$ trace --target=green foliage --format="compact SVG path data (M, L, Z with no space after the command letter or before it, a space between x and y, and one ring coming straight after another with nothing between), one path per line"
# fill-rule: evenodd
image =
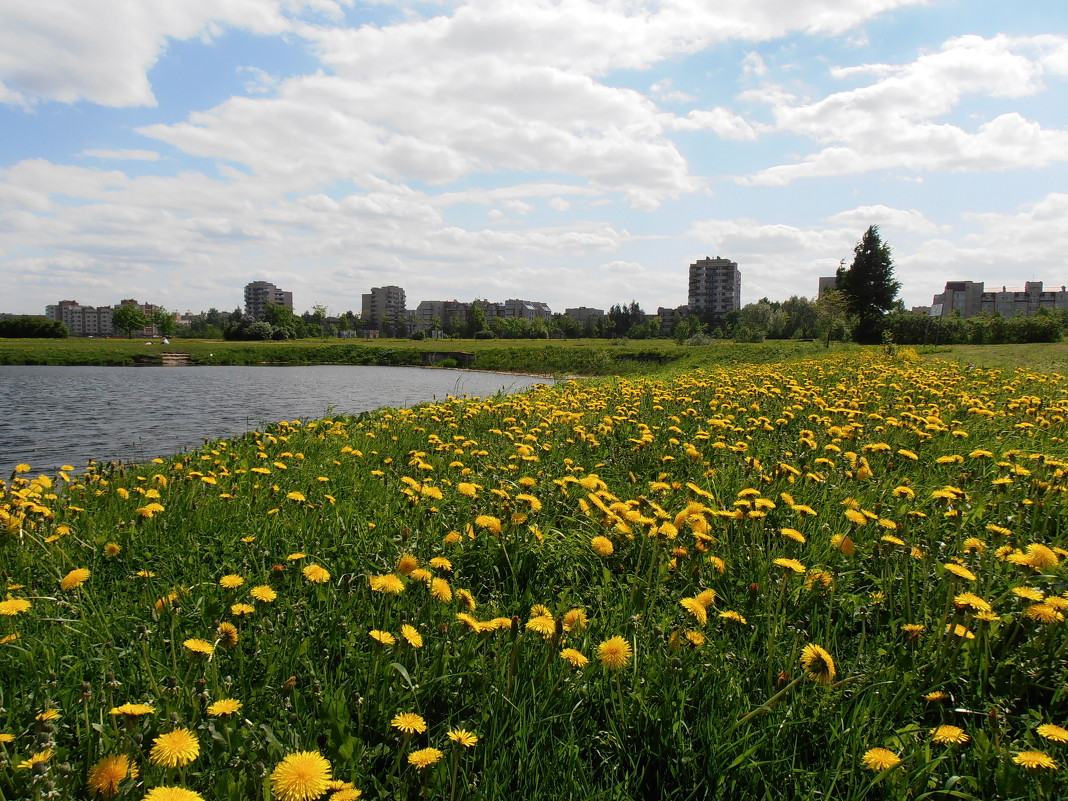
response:
M59 321L51 320L42 316L21 316L12 318L0 320L0 337L13 338L53 338L60 339L70 337L70 332L66 325Z
M881 341L882 317L894 308L900 283L894 279L892 256L890 246L882 241L877 226L871 225L854 249L855 257L850 267L838 273L837 288L848 299L850 312L858 319L853 331L853 340L865 344L873 344Z
M163 307L158 307L151 315L150 322L161 336L168 337L174 336L178 327L174 313L167 310Z
M126 303L120 305L113 310L112 324L115 329L125 332L128 339L132 338L133 332L145 329L152 323L150 319L137 305Z
M888 315L885 322L886 328L892 335L895 342L901 344L965 344L986 345L1060 342L1068 328L1068 316L1061 310L1052 311L1044 309L1032 316L1019 315L1007 318L996 315L983 315L967 318L957 316L935 317L920 313L901 312Z

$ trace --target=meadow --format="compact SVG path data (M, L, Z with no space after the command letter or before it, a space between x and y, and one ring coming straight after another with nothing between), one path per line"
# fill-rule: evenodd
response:
M913 350L807 351L763 365L757 356L651 376L565 383L513 396L461 399L328 420L290 421L153 463L36 475L28 464L5 483L0 503L3 564L0 618L0 798L265 799L441 798L728 799L1062 798L1068 795L1068 584L1065 580L1068 455L1068 379L1060 374L920 358Z

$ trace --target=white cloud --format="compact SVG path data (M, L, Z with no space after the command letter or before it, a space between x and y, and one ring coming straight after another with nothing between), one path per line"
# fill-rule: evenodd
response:
M90 149L82 151L77 155L105 160L157 161L160 157L158 152L149 150L133 149L109 150L111 149Z
M1068 38L1045 35L1033 38L998 36L988 39L970 35L948 40L938 52L922 55L914 62L900 66L872 64L836 69L831 74L841 79L870 76L877 79L871 84L833 94L813 103L795 105L795 99L774 86L748 92L744 99L765 101L773 108L774 130L805 135L828 146L798 162L773 166L740 179L743 184L783 185L799 178L847 174L898 167L911 170L994 171L1023 166L1043 166L1068 159L1068 130L1047 130L1016 112L1003 113L970 129L937 120L957 108L968 95L1008 99L1034 94L1042 89L1045 74L1061 74L1063 54L1068 47Z

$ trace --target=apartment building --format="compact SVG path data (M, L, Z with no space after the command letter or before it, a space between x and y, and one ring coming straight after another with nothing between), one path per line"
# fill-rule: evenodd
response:
M74 337L108 337L116 333L112 323L112 318L115 310L115 306L84 306L73 300L62 300L55 304L46 306L45 315L48 319L64 323ZM122 299L118 305L136 305L149 319L159 307L154 304L140 303L135 299ZM137 333L138 336L155 336L159 333L154 325L150 325Z
M1040 309L1068 310L1068 291L1065 286L1055 289L1045 290L1041 281L1027 281L1022 289L1003 286L998 289L986 290L984 282L962 281L951 281L946 283L944 291L935 295L932 302L932 314L948 317L957 311L962 319L983 314L998 314L1004 317L1035 315Z
M688 309L699 316L721 315L740 308L741 277L737 263L725 258L718 257L714 259L707 257L690 264L689 272Z
M382 287L373 287L369 293L362 294L362 303L361 316L363 320L370 321L375 329L382 329L387 322L391 325L398 321L406 319L406 296L403 288L393 285Z
M268 304L279 305L293 311L293 299L292 292L283 291L272 283L264 281L255 281L246 285L244 289L244 302L246 315L253 317L257 321L265 319Z

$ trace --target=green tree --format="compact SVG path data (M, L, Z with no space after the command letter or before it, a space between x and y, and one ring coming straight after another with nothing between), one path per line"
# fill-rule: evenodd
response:
M163 307L158 307L152 314L150 322L154 325L161 336L168 337L174 336L177 330L177 321L174 313L167 310Z
M895 300L901 284L893 278L893 266L890 246L882 241L877 226L872 224L854 249L855 258L848 270L838 269L836 288L845 293L850 311L858 319L852 335L855 341L868 344L881 342L883 317L895 307Z
M676 343L681 345L693 337L701 335L705 332L705 327L700 321L696 315L691 313L676 326L674 332L674 339Z
M842 328L848 318L849 308L849 300L841 290L833 289L827 289L820 295L815 304L820 324L825 336L825 348L829 348L830 340L833 332Z
M151 322L148 316L136 305L127 303L119 306L113 311L112 326L127 333L127 337L131 338L134 331L141 330L147 327Z
M468 326L468 335L471 336L481 331L488 330L487 322L485 313L481 305L477 302L473 302L470 307Z

